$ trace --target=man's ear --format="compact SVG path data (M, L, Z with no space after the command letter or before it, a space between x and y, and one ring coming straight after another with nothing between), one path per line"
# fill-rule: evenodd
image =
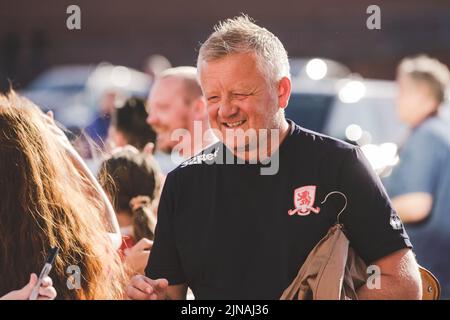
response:
M420 95L420 106L421 110L425 117L426 116L427 116L438 111L440 105L437 101L432 90L427 84L423 83L419 83L416 85L417 91Z
M428 92L427 98L428 97L427 102L426 100L427 107L430 113L434 113L438 111L441 104L437 99L433 92L432 93L430 88L427 88Z
M291 82L289 78L285 77L283 77L278 83L278 89L277 87L278 97L278 104L280 108L286 108L288 104L290 95L291 93Z

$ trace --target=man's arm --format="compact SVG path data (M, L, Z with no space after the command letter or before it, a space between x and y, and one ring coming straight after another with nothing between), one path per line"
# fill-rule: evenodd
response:
M404 223L412 223L419 222L423 220L430 214L433 203L433 198L431 194L424 192L415 192L401 195L395 197L391 200L394 208Z
M347 209L342 218L350 244L364 261L379 268L377 281L372 283L373 276L368 279L367 284L358 290L358 298L363 299L421 299L421 283L418 267L411 249L412 245L405 230L394 209L379 179L375 174L360 148L352 149L343 166L340 183L341 189L349 198ZM371 284L380 285L373 289Z
M447 155L444 147L432 131L424 127L416 130L406 142L400 154L400 163L394 167L390 176L384 178L384 182L386 189L392 200L393 207L401 218L405 223L411 223L418 222L426 218L431 212L433 201L433 194L440 178L442 168L446 166Z
M364 300L377 299L417 300L422 299L422 286L420 274L414 255L410 249L402 249L393 253L374 262L372 265L378 266L381 273L380 277L380 287L370 289L366 284L357 291L358 299Z

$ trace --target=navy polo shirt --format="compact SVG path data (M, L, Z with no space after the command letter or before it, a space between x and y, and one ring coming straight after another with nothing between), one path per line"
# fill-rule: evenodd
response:
M332 195L322 206L321 202L332 190L344 193L348 200L347 208L339 219L345 226L352 247L369 264L399 249L411 247L408 237L390 202L380 181L371 169L359 148L341 141L304 129L289 120L290 131L275 154L279 161L279 171L273 175L261 175L262 164L226 164L224 159L235 156L219 141L168 174L159 205L155 239L145 274L151 278L166 278L171 285L184 283L190 287L197 299L278 299L284 290L292 281L309 253L335 222L338 214L344 204L343 197Z

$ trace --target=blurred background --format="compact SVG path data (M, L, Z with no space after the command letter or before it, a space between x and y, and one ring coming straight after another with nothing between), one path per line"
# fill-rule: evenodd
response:
M276 34L284 44L290 56L294 88L287 115L305 127L357 143L362 146L374 169L380 171L386 165L396 161L397 147L405 133L405 127L396 119L395 108L396 85L394 81L396 66L403 57L420 53L426 53L450 65L450 1L424 1L420 0L386 1L349 0L343 1L282 0L275 2L251 0L242 1L230 0L185 1L177 0L158 1L138 0L129 1L111 0L82 1L48 0L38 1L2 0L0 4L0 90L5 91L11 86L45 109L53 110L58 121L75 131L92 123L100 111L112 108L107 98L113 92L126 96L134 95L145 98L151 86L153 73L173 65L195 65L198 46L208 35L217 21L244 12ZM367 7L373 3L381 7L381 30L370 30L366 27ZM77 4L81 10L81 30L69 30L66 26L67 6Z

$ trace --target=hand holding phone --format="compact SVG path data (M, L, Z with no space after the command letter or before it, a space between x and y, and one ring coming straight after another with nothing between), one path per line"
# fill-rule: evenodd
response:
M50 250L50 251L49 255L43 268L38 279L38 281L36 285L33 289L30 295L29 300L35 300L38 298L39 292L39 288L41 287L43 279L48 276L52 268L52 266L56 257L59 252L59 247L55 247Z

